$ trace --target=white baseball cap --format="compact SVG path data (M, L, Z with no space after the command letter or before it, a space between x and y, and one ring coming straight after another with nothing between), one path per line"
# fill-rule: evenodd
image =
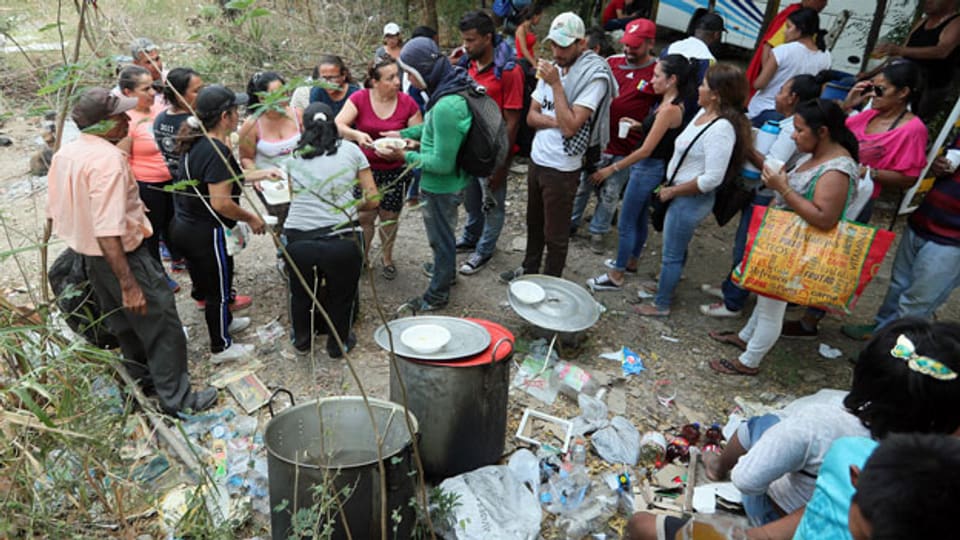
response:
M401 33L401 29L399 25L395 23L391 22L386 24L383 28L383 35L386 36L398 35Z
M565 12L555 17L551 24L548 35L544 41L553 41L557 46L565 48L571 46L576 40L585 38L585 26L583 21L579 16L572 12Z

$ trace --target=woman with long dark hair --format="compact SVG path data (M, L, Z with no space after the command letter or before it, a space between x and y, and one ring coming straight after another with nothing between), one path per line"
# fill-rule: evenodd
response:
M176 212L171 228L171 239L186 257L193 288L191 295L204 310L212 353L211 362L216 363L239 359L253 350L253 346L234 342L230 335L249 327L250 319L246 317L233 317L230 311L250 306L250 297L235 295L232 288L233 272L233 257L227 244L237 234L233 229L238 222L245 222L254 234L264 234L265 223L256 213L239 206L244 179L251 182L281 177L278 169L265 169L245 173L233 156L230 137L237 128L239 120L238 106L248 102L246 94L237 94L220 85L210 85L199 92L195 104L195 114L181 126L177 151L181 153L179 180L190 180L192 184L176 197Z
M591 177L591 181L601 181L620 170L629 167L630 175L623 199L618 227L619 242L616 259L607 259L604 264L611 269L604 274L587 280L588 287L595 291L621 290L626 272L636 272L638 259L647 239L649 215L650 196L663 179L667 161L673 154L675 140L683 128L684 102L694 91L698 66L681 55L667 55L656 64L652 81L652 87L655 93L661 96L661 102L647 116L642 123L626 116L622 120L632 123L631 129L642 129L644 137L640 147L620 161L596 171Z
M794 117L794 137L799 151L810 156L797 161L798 165L788 173L784 170L774 171L765 166L762 175L763 182L777 193L774 205L789 208L814 228L826 231L833 229L843 216L851 199L850 194L858 180L858 142L845 124L845 115L838 105L830 101L818 99L798 105ZM748 323L737 334L710 332L710 338L739 347L744 352L736 359L718 359L710 362L710 368L719 373L735 375L757 375L762 360L779 338L787 302L760 296Z
M698 225L711 211L715 198L715 191L729 175L739 172L752 138L749 124L742 111L747 94L747 83L743 72L739 68L724 64L715 64L709 68L698 90L698 104L702 108L677 137L673 154L666 170L666 178L673 178L673 182L660 188L657 194L661 201L670 203L664 221L662 264L654 303L638 306L635 311L642 316L669 317L673 294L684 267L688 247Z
M348 352L357 341L350 329L363 259L360 219L360 212L374 209L378 206L377 190L367 157L355 143L341 140L330 105L314 102L304 112L304 130L289 169L294 192L284 232L287 252L309 287L309 293L294 271L289 274L291 323L293 344L298 354L310 354L314 335L328 333L326 349L331 358L339 358L344 353L310 296L317 298L333 324L333 329Z

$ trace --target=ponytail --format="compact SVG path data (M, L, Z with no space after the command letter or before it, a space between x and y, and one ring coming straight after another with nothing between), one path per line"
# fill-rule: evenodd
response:
M710 89L717 93L720 99L718 110L718 116L730 122L734 129L736 137L734 143L734 149L724 177L724 183L729 182L736 178L747 158L748 151L752 145L752 134L751 125L744 114L744 110L748 96L749 85L743 71L739 68L728 64L715 64L708 69L705 78Z
M671 54L660 59L659 63L663 72L667 77L672 76L676 77L678 95L674 104L684 103L688 98L692 98L696 94L697 77L699 69L699 63L694 59L689 60L682 55L676 54Z
M316 102L309 105L303 114L304 130L294 151L301 159L311 159L319 156L336 154L341 141L332 110L329 105L321 102Z

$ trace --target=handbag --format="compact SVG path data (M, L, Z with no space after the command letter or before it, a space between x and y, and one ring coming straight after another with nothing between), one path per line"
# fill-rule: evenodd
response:
M224 231L225 249L228 256L233 256L238 255L247 245L253 230L244 222L237 221L234 227L227 227L196 187L196 185L191 186L201 201ZM189 169L189 152L184 157L184 170L188 179L192 176Z
M755 207L752 214L744 258L730 275L735 284L761 295L780 300L847 314L852 310L866 286L876 274L895 237L895 233L846 220L846 212L854 188L852 180L844 212L836 227L829 231L823 231L812 226L792 211L767 207ZM819 173L805 196L810 200Z
M654 190L650 202L651 207L650 212L652 225L655 231L662 232L667 211L672 200L668 201L662 201L658 195L660 189L673 185L676 175L680 169L689 151L695 143L714 123L721 118L717 117L712 120L701 130L696 135L681 155L680 159L673 173L667 181L662 183Z
M734 217L747 207L752 201L755 195L754 191L746 187L743 182L742 178L737 178L732 181L722 183L716 191L715 201L712 211L719 226L724 226Z

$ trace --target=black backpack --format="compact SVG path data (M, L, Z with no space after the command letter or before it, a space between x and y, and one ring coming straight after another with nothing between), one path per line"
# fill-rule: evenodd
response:
M119 344L117 337L111 333L103 321L103 315L86 273L82 256L68 247L56 259L47 273L51 287L57 297L56 302L70 328L82 336L93 345L106 349L118 348Z
M457 93L465 99L470 110L472 118L470 129L458 152L457 163L464 172L475 177L489 177L506 162L509 143L506 130L506 125L499 107L494 99L488 96L482 86L475 86Z

